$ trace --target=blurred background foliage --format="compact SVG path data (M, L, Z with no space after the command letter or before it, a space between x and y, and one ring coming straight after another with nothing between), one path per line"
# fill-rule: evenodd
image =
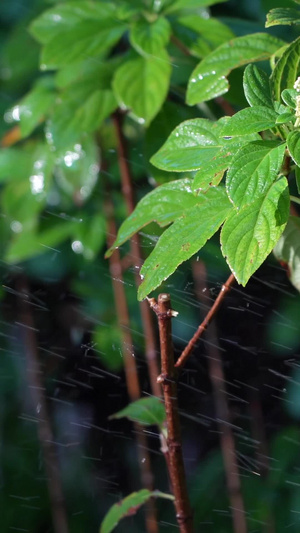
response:
M135 436L130 422L107 419L129 402L123 372L122 341L114 306L110 271L104 257L107 235L106 198L112 198L118 225L128 215L121 192L115 131L108 116L118 107L109 86L113 71L121 65L128 48L128 33L123 36L116 54L104 66L100 60L72 64L72 50L67 50L62 69L39 70L40 43L47 43L47 31L35 30L32 21L57 1L43 0L3 0L0 7L0 100L2 148L0 152L1 346L0 368L1 480L1 532L51 533L51 511L36 416L40 407L31 400L31 384L26 373L26 345L30 341L20 318L20 280L24 278L29 286L34 327L30 331L38 345L45 395L57 446L70 532L96 532L109 506L140 486L135 449ZM300 467L299 320L300 299L289 283L285 272L271 257L245 289L233 288L216 320L240 468L249 532L298 532L300 516L299 471ZM218 428L206 362L207 342L202 340L181 379L179 388L187 471L197 531L232 533L231 517L218 438ZM217 103L190 108L183 103L187 79L198 60L220 43L215 32L209 42L199 39L190 23L183 28L174 20L176 35L193 53L188 57L171 43L173 70L168 99L147 129L129 113L123 120L137 200L155 185L170 179L170 175L152 167L148 161L174 127L184 119L200 116L219 117L223 112ZM178 354L193 333L207 308L195 298L190 262L182 266L165 285L180 316L174 322L174 349ZM210 7L210 13L227 26L223 39L263 30L268 9L295 5L287 0L232 0ZM141 320L134 281L135 264L124 272L124 283L130 311L132 332L143 393L149 393ZM212 302L229 272L214 238L198 256L206 264L208 305ZM156 489L168 491L168 480L156 433L149 432L149 444ZM230 90L226 98L237 110L245 104L241 86L243 68L230 74ZM175 531L172 505L158 501L157 506L161 531ZM144 532L143 510L120 524L116 531ZM142 249L146 255L162 230L151 224L142 234ZM276 27L269 31L289 42L298 36L296 28Z

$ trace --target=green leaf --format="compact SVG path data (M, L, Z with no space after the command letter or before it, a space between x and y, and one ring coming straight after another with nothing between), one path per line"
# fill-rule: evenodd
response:
M260 33L255 34L239 37L221 45L204 59L195 69L192 74L188 84L187 99L187 103L191 105L214 98L227 92L229 87L226 77L230 72L233 69L253 61L259 61L267 59L279 48L285 43L276 38L266 34Z
M109 417L111 419L118 419L126 417L133 421L140 423L142 425L157 425L160 427L162 426L166 418L166 414L164 405L160 399L152 396L153 397L142 398L136 401L131 403L125 408L120 411Z
M300 218L295 216L290 216L286 227L275 247L273 251L277 260L287 268L289 278L291 282L298 291L300 291Z
M171 71L171 66L168 54L162 50L154 57L137 57L124 62L117 70L113 82L113 90L120 105L130 109L135 117L147 126L159 111L166 97L168 91Z
M74 227L72 248L78 253L82 254L84 258L90 261L94 260L100 249L104 246L106 239L106 221L104 215L100 212L96 213L89 217L83 211L82 215L81 222Z
M289 45L284 52L280 58L277 62L270 78L272 95L275 100L280 101L281 92L285 89L292 89L295 82L297 78L299 72L300 58L300 38L298 38Z
M133 23L130 33L130 42L139 54L146 54L155 55L161 51L168 43L170 38L171 30L170 24L168 20L162 17L161 17L152 22L149 22L144 19L139 20Z
M299 167L300 165L300 132L297 128L288 134L287 141L287 146L290 154L292 158Z
M243 85L245 96L250 106L264 106L273 109L273 103L271 93L269 78L266 73L255 65L250 64L246 68L244 72Z
M212 5L226 1L227 0L173 0L169 0L169 4L164 10L164 12L169 14L177 11L190 9L194 10L198 8L204 7Z
M93 349L103 365L111 371L115 372L119 371L123 368L124 364L122 353L122 339L121 337L122 333L120 330L119 324L110 321L107 323L102 322L95 327L92 334Z
M39 83L19 102L19 104L12 109L12 114L17 113L20 122L21 136L23 138L29 136L36 127L45 119L45 115L54 103L57 95L44 83L43 84Z
M284 89L281 94L281 97L285 104L293 109L297 108L296 107L296 99L299 94L296 89Z
M227 174L226 181L226 187L228 195L236 207L240 208L247 204L251 203L264 193L270 186L277 177L282 166L285 150L285 144L278 145L278 141L257 141L243 146L234 156Z
M160 238L155 248L145 262L141 270L141 277L143 281L139 288L138 295L139 300L144 299L150 292L156 288L173 273L180 264L188 259L202 248L206 242L218 229L232 208L224 189L220 186L217 188L212 187L205 193L200 193L198 197L198 204L190 209L169 228L163 234Z
M30 175L32 168L32 151L24 149L16 148L5 148L0 150L0 183L7 181L11 182L16 181L22 181Z
M217 154L221 145L217 133L217 124L207 119L192 119L184 122L177 126L157 153L151 158L150 162L155 166L163 170L178 172L196 170L200 167L204 160L210 160Z
M58 246L72 235L76 223L63 221L46 230L40 231L26 232L26 237L22 232L15 235L11 241L5 256L5 261L11 264L27 260L32 257L40 255Z
M243 136L226 139L220 138L218 143L222 146L217 153L210 159L203 162L195 175L192 188L195 192L200 190L205 191L209 187L218 185L222 178L225 171L231 164L232 159L241 146L250 142L260 140L260 137L257 133ZM223 117L219 122L219 124L222 128L222 124L227 122L228 117Z
M177 22L185 28L192 30L191 41L188 45L188 47L191 52L199 57L203 57L207 55L223 43L234 37L234 35L230 28L215 18L204 18L195 14L190 15L186 15L179 18ZM175 24L175 31L177 27Z
M278 116L276 120L276 124L283 124L289 122L290 122L294 123L296 119L295 114L288 111L280 114Z
M272 109L262 106L251 107L243 109L231 117L221 130L221 135L226 136L231 136L244 135L265 130L273 127L276 125L277 113Z
M112 506L106 515L101 525L99 533L111 533L117 525L121 519L127 516L131 516L136 513L140 506L147 502L151 497L159 497L170 500L175 499L172 495L163 493L159 491L152 491L152 492L147 489L143 489L133 493L128 496L122 500Z
M297 166L296 165L295 172L295 177L297 188L298 194L300 194L300 168Z
M117 43L126 29L124 24L113 18L101 20L84 20L67 30L54 36L45 46L42 51L41 60L41 70L52 70L66 65L69 63L90 57L94 57L108 50Z
M267 15L267 20L265 26L267 28L276 25L285 25L300 24L300 14L298 10L291 8L273 8Z
M158 187L144 197L137 205L133 212L122 224L118 232L117 238L113 246L106 253L106 257L110 257L114 250L142 228L151 222L154 221L163 227L169 224L175 220L185 212L197 204L198 200L191 190L192 180L188 178L178 180L164 184Z
M288 218L289 210L289 197L287 178L283 177L271 185L265 196L262 196L250 204L233 211L226 221L221 232L221 240L222 252L237 280L241 284L245 286L251 276L260 266L272 250L278 240L284 229Z
M30 24L30 32L40 43L45 44L49 42L59 34L62 34L68 31L77 24L85 20L98 20L102 21L113 16L116 8L113 3L98 3L86 1L81 1L66 2L63 4L59 4L43 13Z

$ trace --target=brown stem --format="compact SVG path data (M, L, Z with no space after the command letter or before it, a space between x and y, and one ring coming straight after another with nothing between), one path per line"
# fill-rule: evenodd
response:
M120 172L123 196L127 207L128 214L131 214L135 207L135 202L133 186L133 182L129 165L128 160L126 144L122 129L122 115L117 111L112 118L115 128L117 139L118 161ZM142 301L140 306L145 342L145 353L150 380L152 393L156 396L160 397L161 393L160 385L157 382L159 371L157 360L157 353L154 330L151 313L147 301ZM142 264L142 257L139 236L137 235L130 240L131 253L133 258L133 262L138 265L138 270L135 270L135 282L138 287L141 282L138 271Z
M112 280L116 312L122 335L122 347L127 390L131 401L135 401L141 397L141 392L134 352L134 348L130 328L130 321L128 308L123 281L123 272L121 259L119 249L109 258L109 267ZM150 458L147 449L147 438L140 425L136 423L134 425L136 431L139 457L139 464L141 471L142 485L150 490L153 490L153 477L151 469ZM105 202L105 208L108 222L107 239L107 246L111 247L115 239L117 230L114 218L114 207L109 192ZM158 533L158 526L154 501L151 499L145 507L146 513L146 527L148 533Z
M236 533L247 533L247 527L243 497L242 496L241 487L235 443L231 425L231 419L229 407L226 394L226 387L222 362L219 349L215 325L213 321L206 333L206 337L209 342L206 347L209 373L212 384L215 403L216 415L220 431L220 442L223 458L227 485L232 515L234 531ZM197 296L200 301L206 304L206 300L203 289L206 287L206 270L203 262L193 262L193 273L195 285L195 291Z
M19 308L21 333L24 339L24 346L26 358L26 369L29 386L33 403L35 407L38 421L38 435L43 454L50 502L53 525L53 529L55 533L68 533L68 527L67 516L60 474L59 463L54 443L54 439L45 398L43 392L44 388L38 352L38 347L30 304L30 299L28 286L26 278L20 278L18 282L17 289L19 293Z
M194 347L197 341L198 341L205 330L218 310L226 294L231 288L235 280L234 274L231 274L223 285L214 303L204 319L193 336L190 340L177 361L174 367L182 368L191 354Z
M193 529L192 516L187 489L185 472L183 458L180 426L177 397L177 387L174 364L174 359L172 339L172 329L171 321L174 314L171 309L170 304L170 294L160 294L157 302L153 299L149 299L150 305L157 315L158 319L161 357L161 373L157 380L162 384L166 412L167 432L167 442L169 453L169 473L171 480L175 501L176 516L179 527L181 533L192 533Z

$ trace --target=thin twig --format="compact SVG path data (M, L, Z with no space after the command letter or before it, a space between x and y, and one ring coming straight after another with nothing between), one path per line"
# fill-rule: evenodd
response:
M126 204L128 214L132 213L135 207L135 202L132 177L128 161L126 142L122 130L122 117L119 111L112 116L117 139L118 162L119 166L123 196ZM143 300L140 304L141 315L145 341L145 353L148 369L152 393L159 397L161 394L161 389L157 382L159 371L157 360L157 351L155 337L155 333L151 313L147 302ZM130 240L131 252L135 265L137 262L138 270L135 270L135 282L138 287L141 282L139 275L139 270L142 265L143 260L140 245L139 236L137 235Z
M41 368L38 353L38 347L30 303L29 289L25 277L18 280L17 290L20 295L19 300L20 326L22 335L24 339L24 346L26 358L26 364L27 378L36 415L38 422L38 435L43 454L49 495L53 525L53 529L55 533L69 533L68 524L58 459L54 443L55 440L53 434L45 398L43 392L43 384Z
M123 271L119 249L109 258L109 266L112 280L116 312L121 331L122 339L122 348L127 389L131 402L135 401L141 397L141 393L135 357L132 337L130 329L130 321L128 308L123 281ZM134 426L136 431L139 459L139 466L141 471L142 485L150 490L153 490L153 478L149 454L147 450L147 438L142 428L139 424L135 423ZM107 234L107 246L111 247L115 239L117 231L114 215L114 207L108 192L105 203L105 207L108 225ZM146 523L146 528L148 533L158 533L158 526L154 501L151 499L145 507Z
M176 516L179 527L181 533L193 533L193 527L192 515L188 495L183 457L179 416L178 412L177 387L174 364L174 359L172 339L172 326L171 321L174 314L170 306L170 294L160 294L158 298L158 303L154 298L149 299L150 305L157 315L159 328L161 359L161 373L157 380L162 384L166 412L167 434L167 442L169 453L169 473L175 498L174 504L176 511Z
M217 337L215 325L213 321L206 332L206 337L208 341L206 348L209 374L212 384L215 403L216 416L220 430L220 443L224 464L225 474L233 521L233 529L234 533L247 533L247 527L244 503L242 494L235 443L231 425L231 417L226 392L226 385ZM206 286L206 270L203 262L193 262L193 272L196 294L199 300L206 304L205 292L203 290Z
M175 365L176 368L182 368L191 354L194 348L197 341L198 341L205 330L218 310L225 296L230 289L236 279L232 273L223 285L214 303L204 319L193 336L190 340L177 361Z

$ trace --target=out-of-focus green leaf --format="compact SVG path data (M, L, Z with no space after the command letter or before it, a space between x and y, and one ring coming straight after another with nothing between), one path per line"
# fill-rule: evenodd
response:
M133 421L140 423L142 425L158 425L160 428L164 422L166 417L165 408L162 402L159 398L155 397L148 397L146 398L142 398L130 404L126 407L120 411L110 416L110 419L118 419L126 417Z
M62 34L66 32L76 25L85 20L98 20L102 21L111 18L114 14L116 9L114 3L94 2L84 1L79 0L79 1L66 2L58 5L44 12L30 24L30 32L41 44L46 44L59 34Z
M69 147L69 149L58 152L56 159L55 175L58 185L70 196L74 199L75 203L80 204L86 200L91 194L98 178L100 157L97 145L92 137L86 137L81 142Z
M226 136L240 136L262 131L266 130L275 126L278 115L274 110L263 106L252 107L243 109L231 117L223 127L221 131L221 135Z
M44 70L52 70L66 65L69 63L90 57L94 57L111 48L119 40L126 29L124 24L113 18L109 18L102 20L84 20L69 29L54 36L43 48L41 58L41 68Z
M140 506L147 502L151 497L159 497L171 500L175 499L172 495L163 493L159 491L150 491L146 489L143 489L138 492L134 492L116 504L112 506L106 515L101 525L99 533L111 533L117 525L121 519L127 516L131 516L136 513Z
M250 204L233 211L226 221L221 232L221 240L222 252L237 280L241 284L245 286L251 276L259 267L270 253L277 242L284 229L288 219L289 209L289 197L287 179L283 177L271 185L265 196L262 196Z
M141 277L143 281L139 288L138 297L141 300L147 296L150 292L156 288L173 273L180 264L188 259L202 248L207 241L218 229L228 215L232 208L224 189L220 186L216 188L212 187L205 193L200 193L197 198L199 203L190 209L164 232L160 238L155 248L145 262L141 270Z
M177 22L181 25L191 30L196 34L196 38L188 46L190 51L199 57L204 57L223 43L233 38L234 36L233 32L225 24L214 18L201 18L200 16L194 15L186 15L179 18Z
M106 239L106 221L104 215L101 213L96 213L89 217L88 218L85 212L82 215L81 223L74 226L73 239L73 246L76 252L81 253L88 260L94 260L98 252L104 244Z
M50 249L54 250L59 245L71 236L74 231L74 222L69 222L63 221L50 228L40 232L32 231L17 233L12 240L5 254L5 261L11 264L20 262L28 259L32 257L37 256L46 252Z
M17 181L21 181L25 179L30 175L32 164L32 151L27 149L13 148L6 148L0 150L0 183L7 181L12 182Z
M138 20L132 24L130 35L130 42L139 54L146 54L155 55L161 51L168 44L171 32L171 27L169 21L163 17L159 17L151 23L144 19Z
M300 167L300 132L297 128L288 134L287 141L287 146L289 151L292 158L299 167Z
M195 69L192 74L188 83L187 100L187 104L192 105L219 96L227 92L229 87L228 81L226 77L230 72L233 69L253 61L261 61L267 59L279 49L285 42L269 35L262 33L255 34L239 37L221 45L204 59Z
M226 187L228 195L231 199L235 206L240 208L245 205L251 203L266 191L277 177L282 165L285 151L285 143L278 144L278 141L259 141L245 145L239 150L233 158L226 177Z
M267 20L265 26L270 27L276 25L285 25L300 24L300 13L298 10L291 8L273 8L267 15Z
M243 85L245 95L248 102L250 106L264 106L273 109L273 101L271 95L270 83L269 78L265 72L257 67L256 65L251 64L246 67L244 72Z
M192 180L187 178L164 184L155 189L144 197L138 204L133 212L123 223L120 228L114 245L106 253L106 258L112 254L116 247L118 247L143 227L153 221L157 222L160 226L164 227L175 220L185 212L197 204L198 200L191 190Z
M122 344L121 333L119 325L110 322L107 324L102 324L95 327L92 335L93 345L93 350L105 366L112 371L119 371L123 367Z
M276 258L281 263L286 267L289 278L294 287L300 292L300 221L298 217L294 216L290 216L286 227L279 240L273 250Z
M277 62L270 78L272 94L275 100L280 101L281 92L285 89L292 89L295 82L297 78L299 72L300 58L300 37L289 45L280 58Z
M166 97L168 90L171 71L171 66L169 56L165 51L161 50L160 53L152 57L137 57L124 62L118 69L113 80L113 89L121 107L125 107L130 109L135 117L147 126L159 111Z
M168 0L168 2L166 2L166 7L164 8L164 12L169 14L178 11L183 10L196 9L200 7L201 7L209 6L217 3L220 3L227 0L214 0Z

